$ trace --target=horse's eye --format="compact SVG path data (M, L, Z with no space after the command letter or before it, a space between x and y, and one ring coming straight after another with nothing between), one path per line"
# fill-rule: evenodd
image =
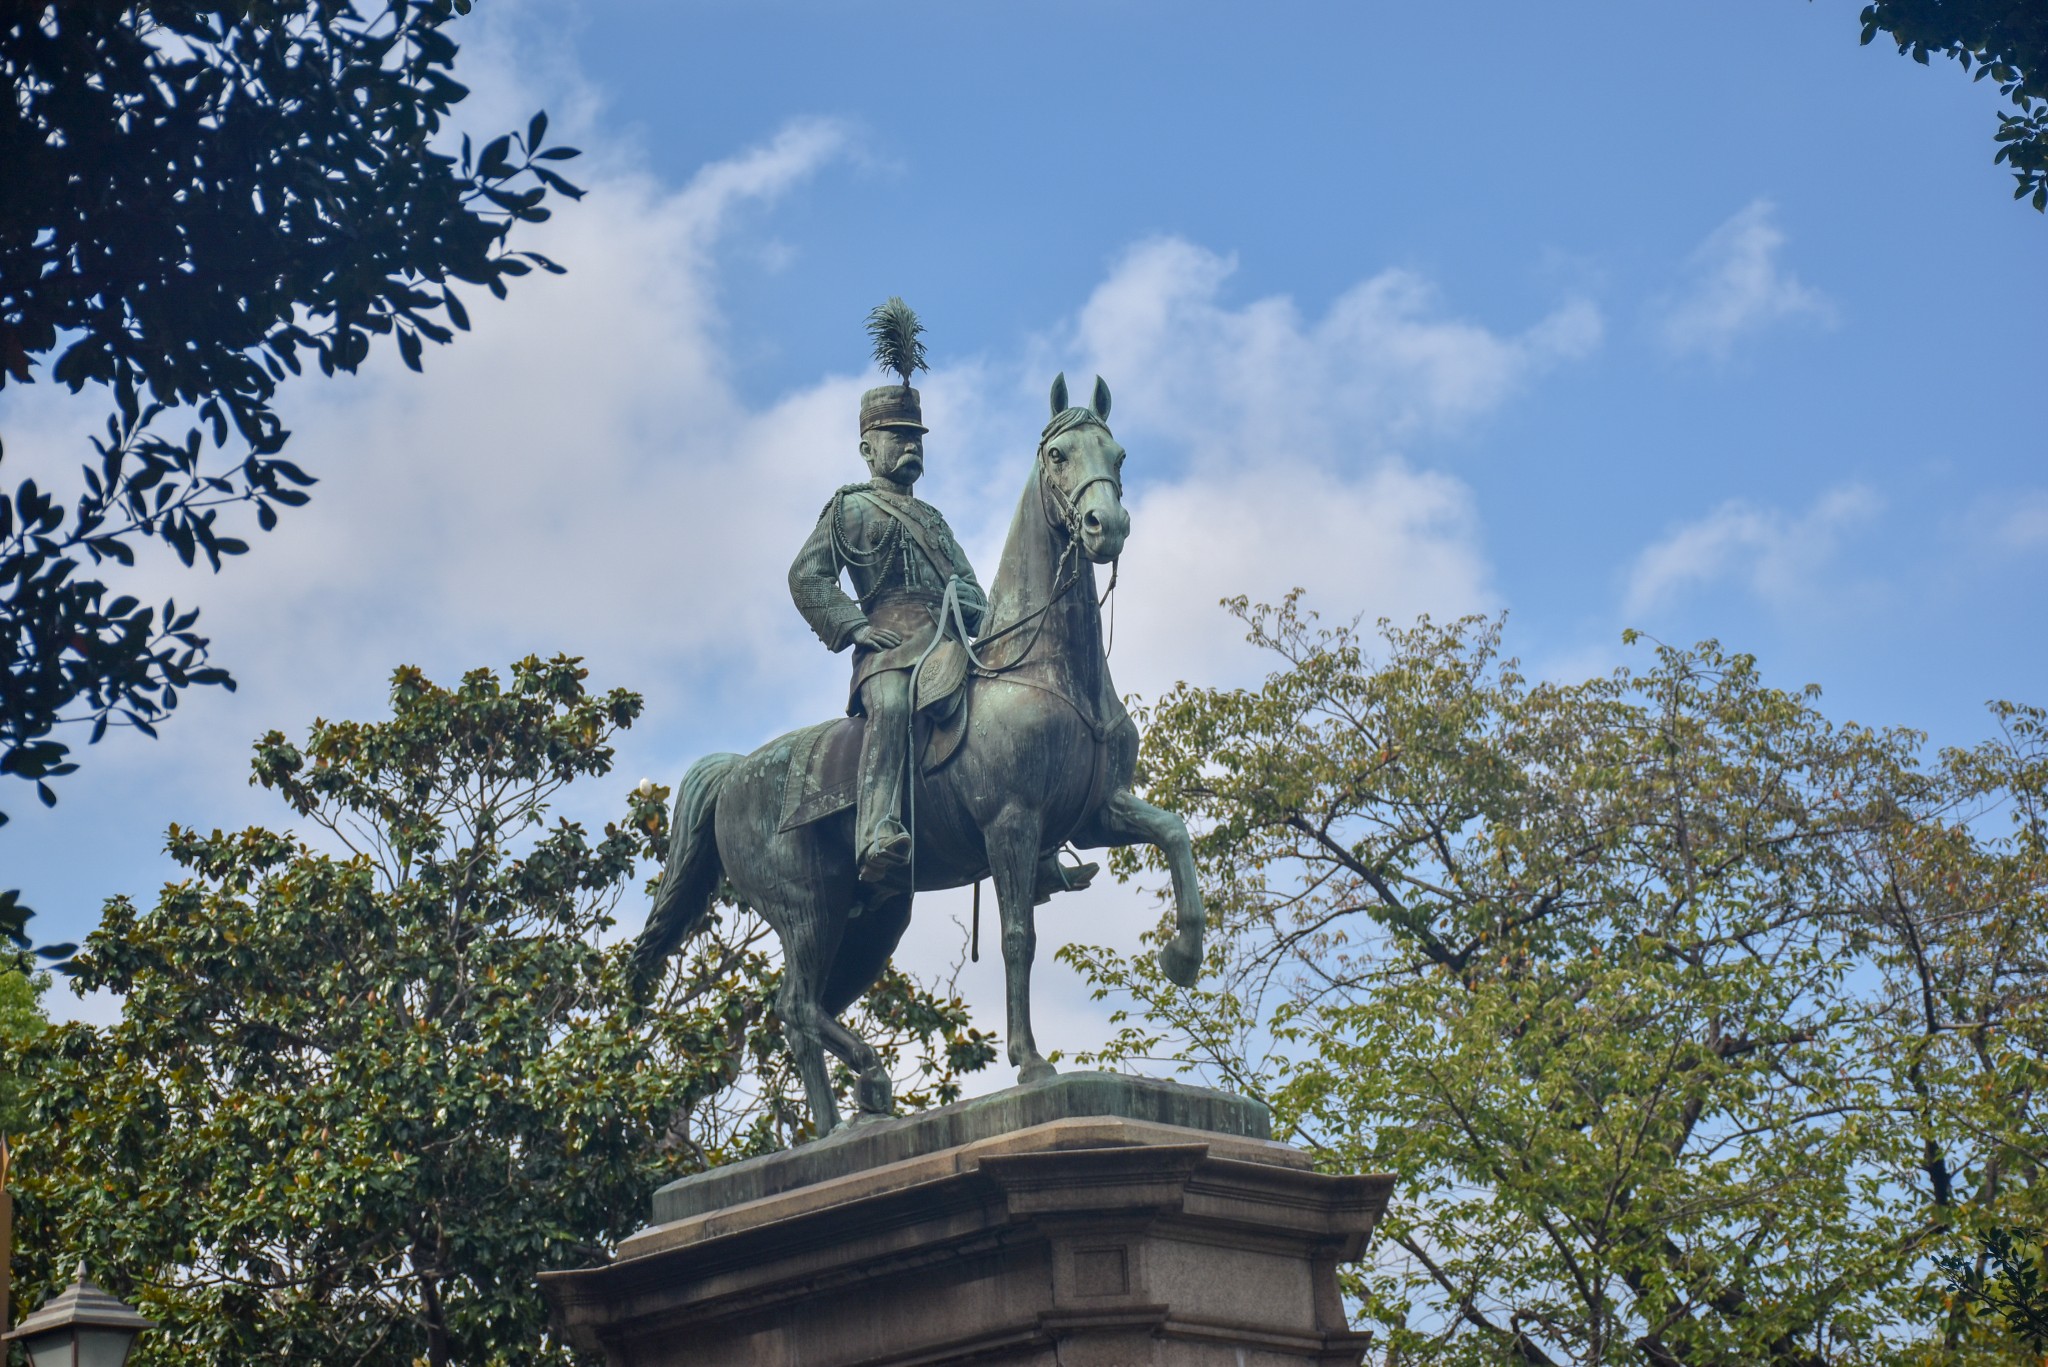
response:
M1065 457L1062 451L1058 448L1051 448L1049 451L1050 458L1056 463L1064 463Z

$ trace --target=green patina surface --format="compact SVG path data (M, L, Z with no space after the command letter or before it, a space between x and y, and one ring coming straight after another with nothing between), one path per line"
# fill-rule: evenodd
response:
M1270 1114L1262 1104L1244 1097L1177 1083L1105 1073L1072 1073L911 1115L841 1128L828 1137L800 1147L695 1174L662 1187L653 1198L653 1222L658 1225L1057 1120L1098 1117L1137 1120L1259 1140L1271 1138Z

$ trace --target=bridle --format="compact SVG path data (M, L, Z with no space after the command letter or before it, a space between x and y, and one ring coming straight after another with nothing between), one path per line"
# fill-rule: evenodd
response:
M1120 478L1115 472L1096 475L1084 480L1071 494L1062 489L1057 482L1047 478L1046 453L1049 447L1041 447L1039 455L1039 480L1042 505L1049 528L1066 531L1070 546L1078 548L1082 522L1079 505L1085 493L1097 483L1111 484L1114 496L1121 504L1122 490ZM1055 508L1060 520L1054 521Z
M1044 604L1002 628L976 640L967 632L955 585L950 582L941 609L941 631L952 626L975 668L990 678L1020 667L1031 657L1043 627L1043 619L1080 581L1082 517L1078 506L1084 494L1097 483L1108 483L1120 505L1123 494L1120 477L1114 471L1089 477L1070 494L1049 476L1047 454L1054 438L1045 439L1038 450L1037 475L1042 511L1049 529L1065 533L1065 543L1054 571L1055 587ZM1009 665L1000 666L987 665L976 650L1032 624L1037 624L1029 643ZM1097 607L1115 590L1120 557L1112 562L1112 577Z

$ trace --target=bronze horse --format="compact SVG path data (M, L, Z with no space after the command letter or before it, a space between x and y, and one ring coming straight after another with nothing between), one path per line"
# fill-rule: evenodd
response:
M1187 831L1178 816L1138 799L1131 789L1139 737L1109 678L1094 570L1120 556L1130 525L1120 497L1124 451L1108 429L1110 391L1098 376L1091 406L1070 408L1063 375L1051 388L1052 419L1044 429L1010 529L966 686L966 734L957 751L930 772L913 764L914 888L865 885L856 879L851 810L786 829L785 784L796 781L789 759L794 732L746 756L719 753L700 760L687 772L676 797L670 847L652 908L634 954L643 985L704 921L722 878L775 929L783 948L784 977L776 1005L821 1137L840 1123L823 1051L830 1050L856 1072L857 1121L892 1112L891 1082L875 1050L837 1019L878 978L910 920L913 891L958 887L992 876L999 907L1007 990L1008 1057L1026 1083L1054 1073L1035 1043L1030 1018L1030 976L1035 950L1034 912L1048 859L1065 842L1084 848L1152 843L1168 856L1176 911L1175 934L1161 952L1162 969L1176 983L1192 984L1200 967L1205 916Z

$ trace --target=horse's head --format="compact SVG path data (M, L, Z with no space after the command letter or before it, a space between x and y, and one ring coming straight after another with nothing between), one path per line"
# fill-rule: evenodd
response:
M1047 491L1048 510L1089 560L1099 564L1116 560L1129 533L1129 516L1121 501L1121 471L1126 451L1112 436L1106 422L1112 400L1107 384L1097 376L1091 406L1069 406L1067 385L1063 373L1054 380L1051 392L1052 417L1041 437L1038 454L1041 487Z

